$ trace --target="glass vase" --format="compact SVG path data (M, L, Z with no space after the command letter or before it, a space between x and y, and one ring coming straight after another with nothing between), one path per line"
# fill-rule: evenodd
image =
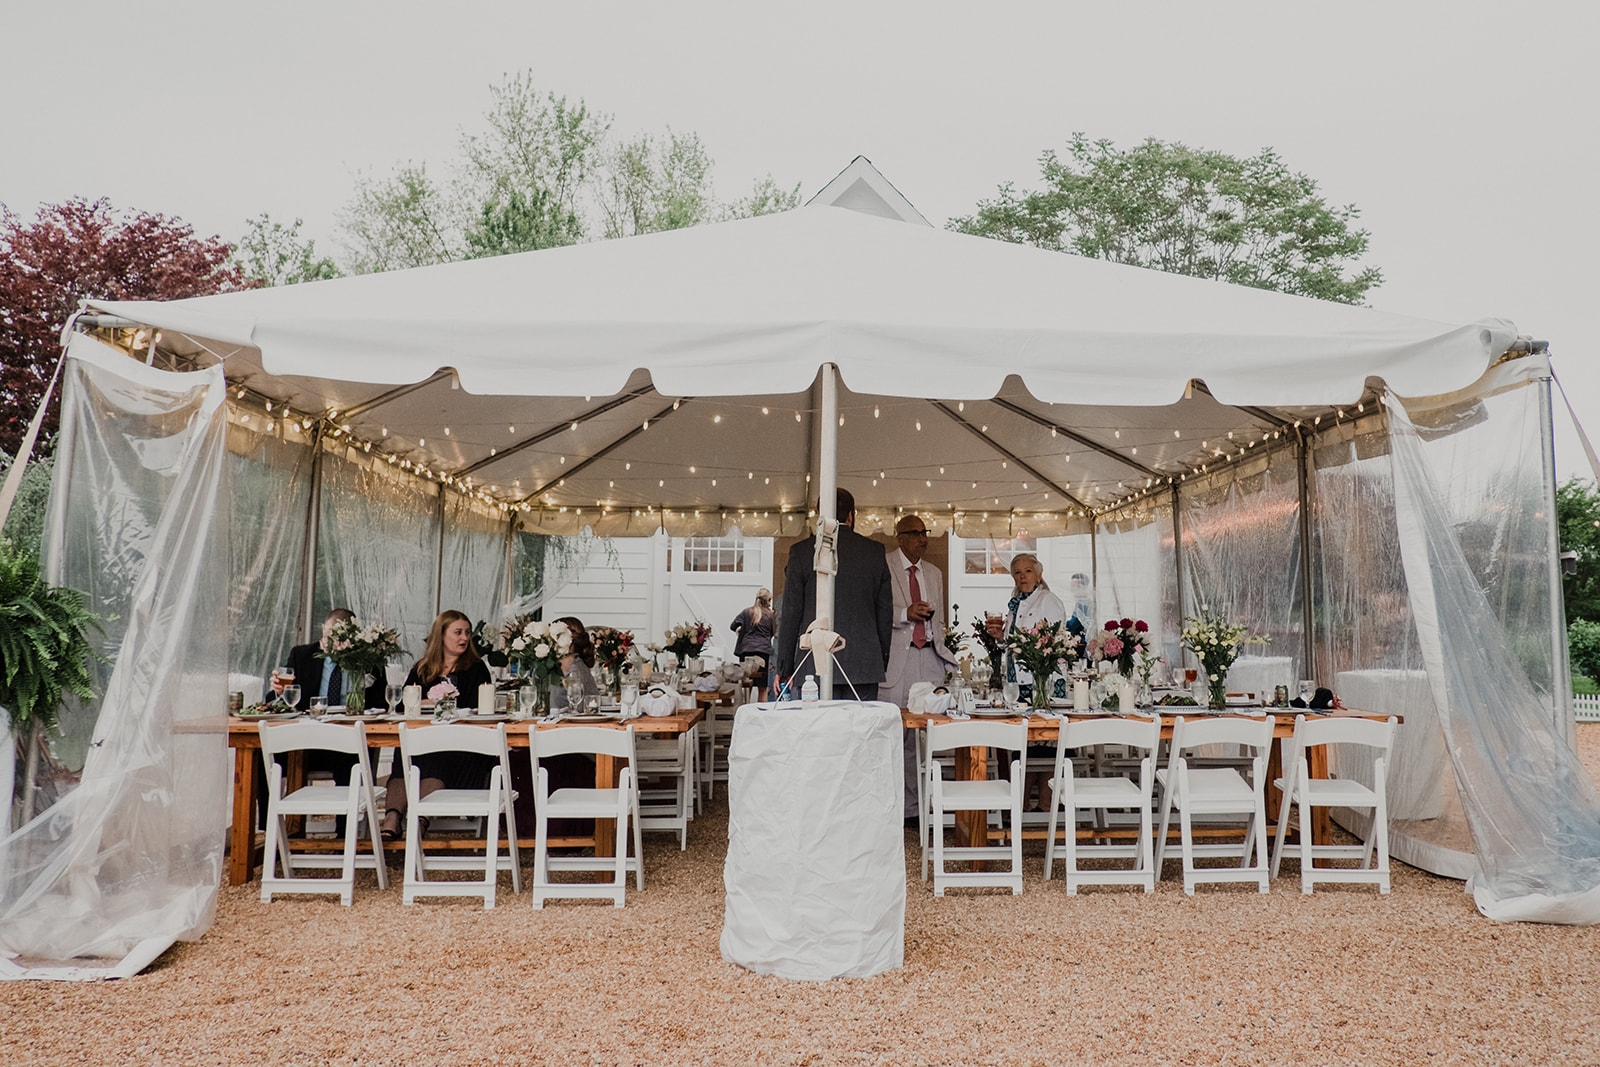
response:
M1035 710L1043 710L1048 708L1053 687L1047 681L1041 685L1037 680L1030 693L1030 699L1031 707Z
M1226 672L1220 672L1216 674L1208 674L1209 702L1209 708L1219 710L1226 708Z
M358 677L355 683L345 694L345 702L346 710L351 714L360 714L364 712L366 707L366 693L363 683L365 677Z

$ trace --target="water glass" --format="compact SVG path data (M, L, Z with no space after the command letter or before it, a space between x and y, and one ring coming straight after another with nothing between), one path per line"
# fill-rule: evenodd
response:
M1301 679L1298 683L1298 694L1301 701L1308 706L1315 693L1315 681L1312 679Z
M385 699L389 714L394 715L396 706L402 701L404 693L404 685L396 684L387 684L385 690Z
M520 687L517 692L518 715L524 718L532 717L537 711L537 689L531 684Z
M1002 691L1005 704L1007 708L1013 707L1019 702L1020 696L1020 687L1018 682L1009 680L1004 683Z
M285 686L281 694L284 705L290 709L297 708L301 693L299 685L290 684Z

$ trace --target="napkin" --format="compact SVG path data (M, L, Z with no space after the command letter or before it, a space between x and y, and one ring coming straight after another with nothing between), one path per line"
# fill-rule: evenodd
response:
M911 714L923 714L927 712L926 702L935 687L930 682L917 682L912 685L908 692L906 708Z
M663 686L653 686L646 692L640 694L636 706L642 714L654 717L663 717L675 714L678 709L678 695Z

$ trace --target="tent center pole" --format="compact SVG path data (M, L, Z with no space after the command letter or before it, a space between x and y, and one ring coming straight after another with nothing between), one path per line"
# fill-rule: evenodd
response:
M817 482L818 486L818 531L841 518L836 513L838 404L836 365L829 363L822 367L820 397ZM835 573L818 569L816 573L816 618L820 626L830 630L834 629ZM813 648L813 657L817 666L819 692L824 699L831 699L833 691L833 659L828 650Z
M310 484L301 559L301 590L296 623L300 643L308 643L312 637L312 616L315 592L315 575L318 562L318 541L320 534L320 520L324 459L323 434L325 424L319 421L312 445Z
M1299 555L1302 605L1302 644L1303 666L1296 678L1318 677L1318 666L1315 659L1314 608L1313 600L1314 586L1311 566L1313 519L1311 489L1314 483L1313 452L1308 434L1301 429L1297 442L1297 457L1299 512L1298 530L1300 543ZM1322 684L1331 689L1334 679L1330 676L1321 679Z

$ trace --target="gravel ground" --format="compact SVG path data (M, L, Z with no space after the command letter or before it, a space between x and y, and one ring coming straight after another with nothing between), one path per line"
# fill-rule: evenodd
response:
M1172 872L1154 895L1112 887L1069 898L1029 860L1024 896L965 890L936 901L919 874L909 834L906 966L877 978L806 984L753 975L719 958L726 812L720 806L692 823L688 852L674 851L669 834L647 836L647 888L619 911L606 904L557 902L535 912L503 876L499 908L445 898L402 908L397 887L380 894L369 873L351 909L314 896L259 903L257 885L223 889L216 925L200 942L176 946L136 979L94 984L0 983L0 1060L9 1065L72 1064L1043 1064L1121 1062L1196 1064L1469 1063L1593 1064L1600 1061L1600 929L1493 923L1479 916L1460 884L1397 864L1392 895L1380 897L1370 887L1326 887L1304 898L1291 864L1265 897L1248 888L1212 886L1187 899ZM1580 752L1600 778L1600 724L1578 727Z

